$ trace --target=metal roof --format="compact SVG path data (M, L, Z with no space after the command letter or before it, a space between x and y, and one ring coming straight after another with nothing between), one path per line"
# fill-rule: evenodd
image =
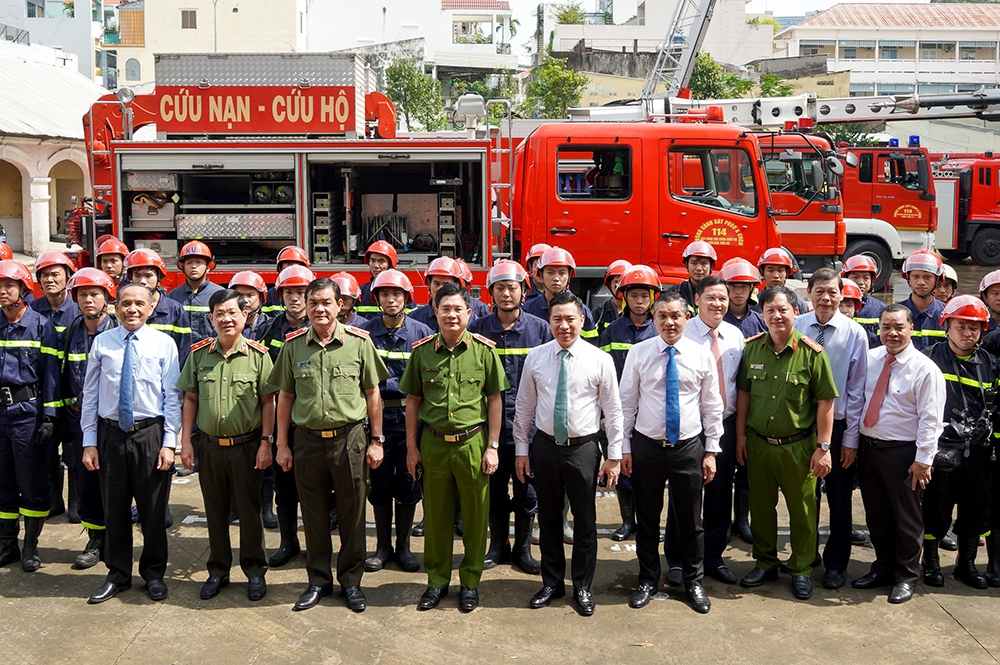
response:
M872 3L841 3L808 18L792 27L838 28L949 28L1000 29L1000 5L989 3L942 3L920 4Z
M45 64L6 55L0 55L0 90L5 91L0 97L0 134L57 138L84 139L82 119L93 102L108 91L79 73L76 69Z
M442 0L441 5L441 10L485 10L510 11L510 3L506 0Z

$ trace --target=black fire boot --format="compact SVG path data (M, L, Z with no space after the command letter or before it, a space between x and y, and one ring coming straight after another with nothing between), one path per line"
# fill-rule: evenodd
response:
M933 538L929 539L925 538L923 542L923 573L922 575L924 583L933 587L944 587L944 579L942 571L940 567L939 550L939 541Z
M75 473L71 470L68 474L68 505L67 509L69 522L75 524L80 524L82 520L79 514L79 497L77 491L77 483Z
M540 575L540 564L531 554L531 536L535 519L534 515L525 515L515 510L515 522L514 545L511 557L514 565L529 575Z
M984 576L989 586L995 588L1000 587L1000 530L993 530L986 538L986 545L988 556L988 564Z
M65 502L63 496L65 469L60 461L56 470L51 470L48 476L51 489L51 498L49 516L52 517L60 515L66 512Z
M979 544L979 535L963 536L958 538L958 553L955 570L955 577L972 588L983 590L988 588L988 582L981 572L975 567L975 561Z
M504 562L510 560L511 552L509 540L509 516L504 518L491 512L489 519L490 543L484 562L484 570L491 569Z
M38 552L38 540L46 518L38 517L32 517L24 516L25 529L21 560L22 570L26 572L35 572L40 568L41 564L40 558Z
M0 566L6 566L20 560L21 556L20 548L18 547L19 519L4 519L0 521Z
M749 490L746 488L734 488L734 514L733 529L737 536L747 544L752 544L752 534L749 521Z
M631 537L634 533L636 529L635 514L635 508L633 500L633 493L631 489L625 490L620 486L614 489L617 496L622 522L622 526L613 533L611 537L613 541L623 541Z
M264 482L261 487L262 509L262 516L263 526L268 529L278 529L278 521L275 515L273 503L274 497L274 487L273 480L269 482Z
M87 569L97 565L103 559L105 536L105 530L101 529L88 529L89 540L83 551L76 556L74 565L73 567L78 570Z
M282 567L301 552L297 534L298 529L297 518L297 505L292 508L280 508L276 511L279 525L280 539L279 549L269 558L269 566L274 567Z
M410 549L410 537L415 511L415 505L406 505L396 502L395 507L396 546L395 551L396 558L402 570L406 572L419 572L421 565Z
M376 550L374 554L365 560L365 572L375 572L380 570L393 558L392 537L392 504L373 506L376 534Z

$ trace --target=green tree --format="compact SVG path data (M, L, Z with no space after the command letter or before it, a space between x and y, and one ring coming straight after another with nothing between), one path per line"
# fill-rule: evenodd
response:
M513 76L510 72L502 70L495 70L493 74L481 79L470 80L460 79L452 79L451 89L456 97L468 92L474 92L480 94L485 100L496 99L505 99L513 101L518 92ZM506 111L501 107L497 106L490 109L490 123L499 125L501 120L506 119Z
M833 140L834 148L842 142L852 146L878 146L878 140L873 136L879 127L879 123L843 123L839 124L823 124L819 126L820 131L826 132Z
M565 60L549 57L542 64L535 68L527 89L527 105L529 109L537 109L543 118L565 118L568 107L579 106L584 90L590 81L585 76L568 68Z
M64 15L68 18L75 18L75 2L72 0L67 0L63 2L63 9Z
M760 96L765 97L784 97L791 96L794 91L793 85L773 74L762 74L760 82Z
M585 12L579 0L567 0L566 2L552 4L552 10L557 24L583 24L585 19Z
M441 86L440 81L424 73L416 61L409 59L395 60L386 70L386 94L402 114L408 130L412 130L414 121L430 132L445 128L445 120L441 96Z
M700 100L707 99L720 99L725 98L727 89L724 70L707 52L702 51L697 54L695 63L688 86L691 91L692 98Z
M774 35L781 31L781 26L777 20L773 16L767 15L757 16L746 21L746 24L751 25L771 25Z

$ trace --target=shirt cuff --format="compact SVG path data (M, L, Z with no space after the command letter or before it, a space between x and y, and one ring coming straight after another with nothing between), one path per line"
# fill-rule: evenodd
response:
M530 443L515 443L515 456L528 456L530 449Z
M936 448L934 448L932 452L922 447L918 447L915 457L915 461L926 465L933 466L933 462L936 454Z
M631 454L631 438L624 438L622 443L621 450L622 455L627 454Z
M859 446L859 432L852 433L854 434L844 432L846 433L843 436L842 443L842 447L850 449L857 449Z
M706 437L705 444L705 452L717 454L723 452L720 444L720 438L716 437Z
M86 432L86 430L83 434L83 447L96 447L97 441L96 432Z
M606 458L611 461L616 461L621 460L623 449L622 443L610 443L608 447Z
M176 434L172 432L165 432L162 445L163 449L168 447L172 449L176 449Z

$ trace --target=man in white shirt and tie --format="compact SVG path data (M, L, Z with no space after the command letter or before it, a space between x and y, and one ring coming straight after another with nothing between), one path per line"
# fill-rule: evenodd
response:
M705 542L702 521L702 486L712 481L716 473L716 454L722 451L718 441L723 433L723 403L716 360L710 351L684 335L688 320L687 303L679 292L669 292L657 298L653 314L658 336L635 345L627 357L621 380L621 391L624 433L621 471L631 477L636 500L637 518L637 554L639 562L639 583L628 604L634 608L645 607L656 592L661 570L658 549L658 537L663 506L665 483L669 482L680 538L680 553L687 596L696 612L707 613L710 609L710 601L703 587Z
M870 350L865 390L866 402L860 429L859 480L870 536L876 555L869 573L851 582L854 588L869 589L881 586L893 586L888 598L890 603L903 603L911 598L920 575L920 557L924 532L921 502L923 491L931 480L932 468L942 430L946 395L945 381L940 369L910 343L914 322L910 310L902 304L894 303L885 307L880 316L880 337L884 346Z
M551 330L555 339L531 350L525 360L515 406L514 436L516 448L516 473L522 482L534 471L537 491L541 562L542 588L529 602L534 609L550 605L551 600L565 595L565 556L562 537L562 513L564 496L568 497L574 518L574 537L571 569L576 609L583 616L591 616L596 608L590 589L597 563L596 492L598 480L606 478L606 487L614 487L619 473L622 441L622 414L616 371L609 355L580 338L584 322L583 303L572 292L554 294L548 304ZM597 441L603 412L608 440L607 462L600 466L601 451ZM537 433L529 439L532 423L537 426Z

